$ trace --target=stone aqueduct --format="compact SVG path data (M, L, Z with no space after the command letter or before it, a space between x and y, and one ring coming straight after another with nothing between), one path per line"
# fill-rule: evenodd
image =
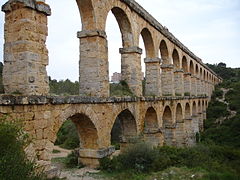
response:
M49 88L46 67L48 63L48 52L45 44L48 33L47 18L51 13L50 7L42 1L30 0L10 0L1 7L5 14L5 23L4 30L5 36L3 81L6 94L0 96L0 111L1 115L8 114L7 118L16 118L23 121L25 130L32 136L32 142L26 150L30 156L34 156L39 164L49 168L51 158L50 154L53 148L57 132L65 120L70 119L76 124L80 139L80 161L87 165L96 166L100 158L111 155L115 150L111 145L111 132L116 119L120 120L122 129L121 148L133 142L135 137L141 138L154 146L164 144L181 146L195 144L195 134L203 129L203 124L206 117L206 110L210 97L215 85L221 82L220 78L186 47L139 5L133 0L76 0L81 15L82 29L77 35L80 40L80 61L79 66L80 96L61 97L48 95ZM109 97L108 50L105 28L107 15L111 10L118 23L122 35L121 62L121 71L122 75L135 95L134 97ZM146 52L145 64L146 68L146 91L144 97L142 93L141 55L142 51L138 46L140 35L144 41ZM13 95L20 92L22 95Z

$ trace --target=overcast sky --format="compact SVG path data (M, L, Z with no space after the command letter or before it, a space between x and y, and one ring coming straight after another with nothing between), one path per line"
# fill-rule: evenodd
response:
M165 26L184 44L194 53L202 59L204 63L215 63L224 62L231 67L240 67L240 0L136 0L141 5L157 19L161 24ZM48 73L51 77L59 80L68 78L72 80L78 80L79 42L76 36L77 31L81 31L81 24L80 17L75 0L47 0L46 2L52 7L52 15L49 19L49 34L47 44L49 51L49 60ZM115 71L120 72L120 57L118 50L121 46L121 35L115 19L113 15L109 13L106 30L108 38L110 75ZM3 47L3 33L4 13L0 14L0 57L2 57ZM140 43L140 47L143 48L143 43ZM1 0L0 5L5 2Z

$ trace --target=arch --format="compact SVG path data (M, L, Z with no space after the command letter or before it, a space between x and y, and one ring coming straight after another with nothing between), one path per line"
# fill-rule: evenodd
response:
M157 114L154 108L152 107L148 108L148 109L145 115L144 124L144 131L158 128L158 121Z
M137 125L135 119L133 115L129 109L124 109L126 110L121 111L116 118L112 127L111 134L111 142L114 143L125 143L129 142L129 139L134 138L137 136Z
M195 75L198 76L199 76L199 67L197 63L195 66Z
M174 66L175 69L179 69L180 67L180 61L178 51L175 49L174 48L172 55L173 62Z
M82 25L82 29L84 30L88 30L95 29L96 27L96 21L95 14L92 2L92 0L76 0L79 10L81 18Z
M169 106L166 106L164 109L163 118L162 116L163 123L164 125L168 124L172 124L173 122L172 112Z
M203 78L203 74L201 66L200 68L200 78L201 80Z
M87 116L84 114L82 114L78 113L68 118L70 119L74 122L77 128L80 140L80 149L98 149L98 135L97 130L95 126L88 116Z
M160 52L163 65L164 64L170 64L169 59L169 54L166 42L163 40L162 40L160 44Z
M189 72L188 69L188 65L187 61L186 56L183 56L182 61L182 66L185 73Z
M201 100L199 100L198 103L198 113L201 113L202 111Z
M113 7L111 10L111 11L116 19L119 26L122 37L122 47L124 47L124 48L133 46L133 38L132 27L129 19L126 13L121 8L117 7ZM106 28L106 19L105 21L105 30Z
M176 107L176 122L179 123L177 122L182 122L183 120L183 116L182 107L180 103L178 103Z
M192 59L190 62L190 71L193 76L194 74L194 67Z
M190 107L189 103L186 103L185 108L185 119L191 119Z
M153 39L150 31L146 28L145 28L140 32L142 33L140 33L143 39L144 44L146 52L146 57L149 58L154 58L155 56L155 51Z
M195 115L197 115L197 110L196 103L197 102L193 101L192 109L192 113L193 117Z
M204 68L203 73L203 80L207 81L206 80L206 72Z

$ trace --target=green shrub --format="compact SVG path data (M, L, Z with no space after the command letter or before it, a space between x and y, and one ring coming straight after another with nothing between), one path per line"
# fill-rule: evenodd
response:
M76 151L72 151L66 158L65 160L65 164L67 168L74 168L79 166L78 161L78 157L79 157L77 152Z
M27 180L38 180L43 179L43 175L40 173L36 173L36 165L32 162L28 160L24 151L24 147L26 147L28 143L28 136L23 132L20 124L16 122L10 122L3 118L4 119L0 119L0 145L1 149L0 154L0 179L3 180L20 180L18 179Z
M73 149L79 147L79 139L76 127L74 123L70 120L67 120L62 126L57 134L57 139L55 143L55 145L59 145L64 148L69 149Z
M127 83L128 82L121 80L123 81L119 81L121 82L117 84L110 84L110 96L132 96L134 95L131 91Z
M171 147L165 146L152 149L146 144L141 143L133 146L128 149L118 156L112 159L106 158L102 159L100 164L102 169L111 172L120 172L128 170L135 172L141 173L162 171L163 170L173 166L177 167L198 168L206 170L208 172L225 172L232 175L236 174L240 175L240 151L229 147L224 147L216 145L206 144L199 144L193 147L183 148Z

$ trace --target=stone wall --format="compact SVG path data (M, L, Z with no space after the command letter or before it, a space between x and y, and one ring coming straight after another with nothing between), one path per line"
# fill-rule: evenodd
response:
M125 131L122 134L125 140L123 145L126 146L132 142L132 138L136 136L145 139L146 142L150 142L153 146L165 144L184 146L193 140L187 138L185 131L191 132L194 126L194 133L198 132L197 126L203 123L198 121L200 117L194 116L194 120L187 121L192 121L193 127L186 124L188 122L184 120L185 114L175 110L177 105L181 107L184 113L186 104L198 103L203 101L207 101L206 97L190 98L172 98L168 97L164 98L108 98L104 99L100 98L85 98L80 96L72 97L58 97L36 96L12 96L2 95L0 98L0 115L7 115L7 120L16 119L23 122L25 131L30 135L32 142L26 150L30 157L35 158L39 165L43 165L46 169L50 166L51 154L57 133L64 121L71 119L77 126L80 140L80 161L89 166L98 166L98 159L111 155L115 151L111 144L111 133L113 125L118 116L123 123ZM166 118L166 106L172 115L168 121ZM206 111L206 107L201 107L202 111ZM142 133L145 136L141 137Z

